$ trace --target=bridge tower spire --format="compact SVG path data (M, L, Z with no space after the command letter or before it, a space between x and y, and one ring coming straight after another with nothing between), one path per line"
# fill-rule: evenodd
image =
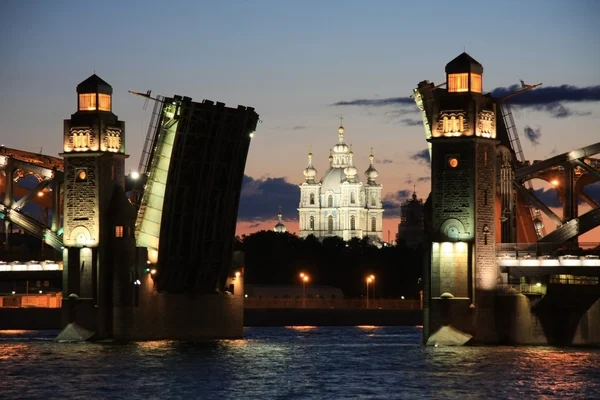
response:
M494 226L496 174L496 142L495 106L492 99L483 95L482 88L483 66L466 53L462 53L445 66L447 89L439 89L439 98L431 125L431 136L428 140L431 145L431 226L430 235L432 243L429 273L425 290L426 302L424 341L435 341L437 335L447 325L476 337L480 341L494 341L493 297L498 277L495 255L495 230Z
M111 336L113 307L130 305L133 298L133 286L131 281L134 274L135 242L133 231L135 220L135 210L130 205L125 195L125 183L124 164L127 157L125 153L125 125L112 111L112 87L98 76L94 74L77 86L77 111L64 121L63 148L65 182L64 191L63 219L64 223L63 275L64 309L69 323L58 339L77 340L88 340L90 335L99 338ZM81 337L73 337L77 332L87 332Z

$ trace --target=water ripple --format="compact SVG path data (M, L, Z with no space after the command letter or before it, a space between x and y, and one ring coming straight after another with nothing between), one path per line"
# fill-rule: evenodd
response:
M246 328L244 340L228 340L199 344L171 341L138 342L118 345L105 343L61 344L50 341L58 332L0 331L0 397L13 399L55 397L73 398L150 399L407 399L422 398L426 399L537 398L600 398L600 351L543 347L483 347L439 348L423 347L420 343L421 329L402 327L284 327L278 328Z

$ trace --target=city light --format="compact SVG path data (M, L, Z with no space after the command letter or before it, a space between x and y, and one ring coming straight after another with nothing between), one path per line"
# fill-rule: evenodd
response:
M300 278L302 282L303 288L303 294L302 298L303 304L303 308L306 308L306 284L310 279L308 275L303 272L302 271L299 275Z
M42 290L39 290L39 293L42 294L43 293Z
M17 293L13 290L12 293L14 295Z
M558 180L554 179L550 182L553 186L558 186L559 183Z
M238 271L235 272L235 277L238 278L240 277L241 273Z
M157 272L157 270L155 269L151 269L150 272L151 275L155 275Z
M41 191L40 190L37 194L38 197L43 197L44 195L45 194Z
M250 133L249 136L251 138L255 137L254 136L254 133Z
M136 171L132 171L130 175L133 180L137 180L139 177L140 176L138 172Z

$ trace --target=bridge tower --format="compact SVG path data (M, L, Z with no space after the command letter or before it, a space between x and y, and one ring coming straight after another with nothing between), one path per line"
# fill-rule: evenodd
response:
M446 64L447 89L437 88L435 92L437 99L428 106L436 108L432 110L431 136L428 140L431 146L431 216L430 237L432 241L430 263L426 268L424 341L431 343L446 338L450 327L474 336L476 341L494 341L493 294L498 276L495 255L495 231L494 227L496 176L496 119L495 105L492 98L482 93L483 66L465 52Z
M113 307L126 306L132 302L135 257L136 249L134 236L135 210L129 204L124 192L125 178L124 174L125 150L125 125L112 111L112 87L95 74L77 85L77 111L64 121L63 151L64 163L64 217L63 281L65 322L84 328L87 335L94 333L95 338L111 336Z

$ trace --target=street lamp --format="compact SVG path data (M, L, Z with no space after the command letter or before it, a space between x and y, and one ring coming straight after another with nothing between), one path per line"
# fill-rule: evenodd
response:
M306 301L305 303L306 297L306 284L309 280L310 279L308 275L302 272L299 275L302 282L303 288L303 294L302 298L303 302L303 308L306 308Z
M371 278L372 282L372 298L374 302L375 300L375 275L371 274L369 277Z
M373 280L374 279L370 276L366 278L366 307L368 310L369 306L369 285Z

